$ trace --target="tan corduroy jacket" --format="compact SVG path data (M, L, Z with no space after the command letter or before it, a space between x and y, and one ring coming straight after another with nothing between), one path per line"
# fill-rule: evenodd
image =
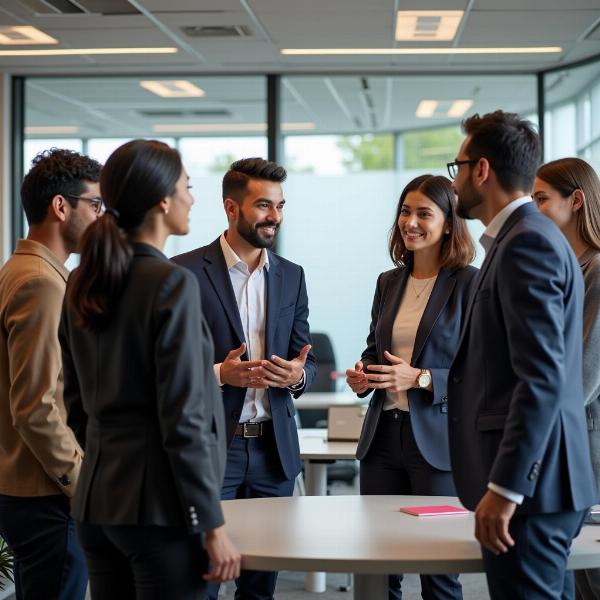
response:
M0 494L15 496L42 496L63 493L70 497L74 494L83 454L71 430L67 427L63 396L61 351L58 338L58 330L68 271L55 255L45 246L32 240L19 240L15 252L0 270Z

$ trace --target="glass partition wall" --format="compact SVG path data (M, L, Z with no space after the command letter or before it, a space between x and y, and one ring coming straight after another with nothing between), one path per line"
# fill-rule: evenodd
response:
M365 343L377 274L392 267L387 251L387 240L399 194L410 179L422 173L447 174L445 165L455 157L463 137L459 124L468 115L501 109L523 114L537 124L540 92L545 110L545 160L571 155L582 156L600 170L600 60L578 66L544 73L540 91L537 74L523 75L470 74L466 75L292 75L278 77L280 124L274 131L267 128L268 103L276 101L267 93L267 76L124 77L84 77L26 78L25 87L24 171L38 151L55 146L83 151L103 162L114 148L132 137L158 138L178 148L191 178L196 202L192 210L191 233L183 238L172 238L166 250L169 256L209 243L226 228L220 189L222 175L234 159L271 154L289 170L284 189L286 199L285 220L278 237L278 253L306 268L312 330L330 334L341 371L356 361ZM468 224L476 240L482 231L478 223ZM278 144L268 144L279 130ZM478 246L477 265L483 256Z

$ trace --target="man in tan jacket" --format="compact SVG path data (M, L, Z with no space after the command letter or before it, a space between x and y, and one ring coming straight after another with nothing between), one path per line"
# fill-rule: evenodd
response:
M67 425L62 395L61 353L57 334L68 271L63 264L75 250L84 231L102 212L98 181L101 167L96 161L71 151L54 149L37 155L21 187L21 199L29 226L27 239L18 240L15 252L0 270L0 533L14 553L14 570L17 598L24 600L84 600L88 574L69 513L69 499L74 494L82 458L82 451Z

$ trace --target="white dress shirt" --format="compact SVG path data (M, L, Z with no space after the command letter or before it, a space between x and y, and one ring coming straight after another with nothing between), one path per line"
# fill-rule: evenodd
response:
M530 196L523 196L512 201L501 210L495 216L490 222L479 240L484 249L487 254L502 227L513 212L521 206L533 200ZM489 481L488 489L495 492L508 500L520 505L524 499L523 495Z
M267 250L263 248L257 268L251 273L246 263L241 260L228 243L223 233L220 238L220 243L228 270L240 316L249 358L250 361L265 359L266 296L266 272L269 268L269 259ZM242 411L239 421L242 423L250 421L255 422L270 420L271 416L268 397L266 389L247 388ZM221 362L215 365L215 376L221 386L220 373Z

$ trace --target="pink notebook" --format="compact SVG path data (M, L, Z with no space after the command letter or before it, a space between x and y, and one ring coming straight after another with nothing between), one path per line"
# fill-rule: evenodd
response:
M434 506L425 506L403 507L399 511L416 516L435 516L458 515L468 514L469 511L461 507L445 505L436 505Z

